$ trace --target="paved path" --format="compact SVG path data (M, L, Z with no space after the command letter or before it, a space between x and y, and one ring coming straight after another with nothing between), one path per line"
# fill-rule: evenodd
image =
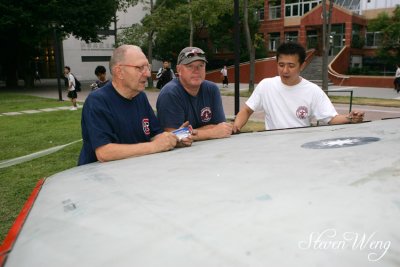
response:
M353 90L353 97L364 97L390 99L400 100L400 94L398 94L392 89L385 88L363 87L330 86L329 91L337 91L337 93L331 93L329 94L346 95L350 94L347 92L340 92L343 91ZM378 120L384 118L400 117L400 108L381 107L371 106L361 106L353 105L353 110L362 110L366 111L365 120ZM59 98L58 94L57 85L55 80L44 80L37 88L29 89L19 89L20 91L14 90L12 91L32 95L57 99ZM233 118L235 113L234 98L230 96L222 96L223 104L226 115L229 118ZM82 87L83 91L78 93L78 102L84 102L90 91L89 87L90 81L82 81ZM152 106L155 107L156 100L158 96L159 91L147 91L146 93ZM339 104L334 104L339 113L347 113L349 109L349 105ZM265 114L261 113L254 113L251 118L253 120L259 120L263 121ZM218 84L221 90L234 92L234 84L230 84L228 88L222 88L222 84ZM71 106L66 95L66 91L63 90L62 95L67 107ZM248 90L248 84L240 84L240 90ZM240 107L243 106L247 98L240 97Z

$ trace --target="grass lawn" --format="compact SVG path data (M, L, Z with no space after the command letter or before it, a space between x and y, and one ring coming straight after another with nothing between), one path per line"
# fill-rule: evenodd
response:
M33 114L27 114L12 116L0 116L0 161L11 159L56 146L66 144L81 139L80 121L81 115L81 111L59 110L61 111L44 112ZM77 142L55 153L20 164L4 168L0 168L0 243L1 243L37 182L42 178L51 176L51 175L61 171L76 166L81 146L81 142ZM19 94L5 93L0 92L0 113L63 106L69 106L69 103L63 103L55 100L36 97Z

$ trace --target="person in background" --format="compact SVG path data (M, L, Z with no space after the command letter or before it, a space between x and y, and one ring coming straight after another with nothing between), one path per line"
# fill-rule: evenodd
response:
M151 67L140 47L131 45L123 45L115 49L109 63L112 76L112 80L100 89L92 92L87 98L83 107L81 124L83 143L79 159L78 166L98 161L104 162L171 150L178 144L178 138L175 134L163 131L144 92L147 79L151 74ZM187 137L181 141L187 146L191 144L191 138Z
M300 75L306 55L305 49L299 44L292 42L287 42L279 46L276 57L277 61L277 67L279 76L263 79L258 85L244 106L237 115L233 127L233 132L236 133L246 124L251 114L255 111L265 111L265 130L304 127L311 125L311 119L315 119L330 124L358 123L363 121L364 112L358 111L353 111L348 114L342 115L338 114L330 100L322 89L315 84L308 81L300 76Z
M69 66L65 66L64 69L64 75L66 79L67 89L68 92L67 97L70 98L72 104L72 108L69 110L77 110L77 102L76 104L77 98L77 93L75 89L75 79L71 72L71 70Z
M174 72L170 67L170 63L168 60L164 60L163 63L163 67L161 67L158 71L156 75L156 79L158 79L156 87L159 89L162 89L165 84L166 84L170 81L175 78L175 76Z
M395 65L397 66L396 72L395 74L394 85L395 89L397 92L398 94L400 91L400 64Z
M95 68L95 72L94 72L97 78L99 79L95 81L95 82L91 84L91 90L93 91L98 89L102 87L109 81L106 76L106 69L104 66L100 65Z
M228 87L229 82L228 81L228 77L227 68L224 64L224 67L220 70L222 71L220 71L223 77L223 82L222 80L223 87Z
M36 68L34 75L34 81L37 81L41 83L40 75L38 70Z
M193 141L230 137L232 132L232 124L226 122L222 101L219 89L215 83L205 80L206 68L207 62L204 51L196 47L185 47L179 54L177 61L177 67L178 79L174 79L164 86L159 95L156 103L157 113L162 128L166 131L172 131L176 129L183 123L187 121L194 128L192 137Z

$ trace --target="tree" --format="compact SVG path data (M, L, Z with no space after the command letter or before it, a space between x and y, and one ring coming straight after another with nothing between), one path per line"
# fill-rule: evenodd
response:
M377 32L381 32L382 36L381 44L379 45L378 52L378 57L384 61L387 64L394 66L400 62L400 6L396 6L392 16L390 16L384 12L379 14L377 18L372 20L368 24L368 31Z
M147 56L150 63L153 59L153 54L154 40L156 35L162 34L164 27L169 20L163 19L173 16L170 10L173 10L176 6L182 2L182 0L168 0L168 8L166 8L167 0L157 1L154 5L153 0L145 1L147 0L138 0L144 5L144 9L149 11L141 21L140 23L133 24L132 26L125 29L119 34L119 38L118 45L123 44L132 44L140 46L144 51L147 51ZM153 87L153 81L152 77L149 77L148 82L148 87ZM162 59L168 59L167 57Z
M247 0L243 0L243 4L244 20L243 24L246 41L247 50L249 55L250 60L249 61L250 68L249 87L249 91L250 93L254 91L255 64L256 50L257 43L258 39L256 30L257 31L259 27L259 23L256 19L256 28L254 32L254 26L253 29L253 34L250 30L249 14L254 13L252 14L256 13L251 11L255 9L249 8L249 1ZM256 9L263 4L263 2L257 1L253 1L252 6L255 6ZM254 38L251 37L254 36Z
M328 89L328 58L330 47L331 22L331 17L333 9L333 1L330 1L329 8L328 12L326 9L326 0L322 0L322 6L323 28L323 32L322 63L322 89L325 91L329 90Z
M63 37L70 34L85 41L100 41L97 32L100 30L108 30L113 20L118 9L124 9L138 0L93 0L89 1L71 0L48 1L36 0L21 0L17 1L7 0L1 0L0 5L0 42L0 50L2 53L0 64L4 74L7 87L17 86L17 78L23 78L27 86L33 72L31 64L34 54L36 48L41 46L41 43L52 35L55 29L59 36Z
M165 1L157 1L152 10L142 20L140 24L133 25L129 28L123 31L119 38L121 42L139 45L144 50L150 51L148 48L152 45L152 55L155 59L162 60L166 59L174 63L181 49L191 45L202 48L207 54L208 63L209 69L218 68L230 61L227 59L213 59L214 50L229 52L234 50L233 35L233 6L231 0L189 0L168 0L168 5L165 5ZM259 25L255 16L249 16L249 28L256 56L266 56L265 48L258 44L263 43L257 33ZM247 61L249 56L244 39L243 37L241 46L243 46L241 58ZM250 5L249 14L254 14L256 6L254 3L262 2L259 0L251 0ZM150 32L154 43L150 44ZM148 52L149 61L151 59Z
M152 1L138 0L145 5L146 9L150 11L141 21L141 23L133 25L122 32L119 36L119 43L127 43L139 45L143 50L147 50L147 57L151 63L153 57L159 60L168 60L173 63L182 47L195 45L207 50L207 43L202 42L200 36L207 26L217 23L217 15L220 14L229 0L168 0L168 5L166 5L167 1L158 1L153 6ZM149 78L149 86L152 86L152 80ZM215 10L219 10L217 14ZM205 21L209 22L206 25Z

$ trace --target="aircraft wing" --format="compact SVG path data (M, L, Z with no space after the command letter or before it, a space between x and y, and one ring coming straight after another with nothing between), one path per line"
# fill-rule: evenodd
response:
M231 266L335 266L400 266L400 118L352 125L341 125L241 134L224 139L197 142L191 147L140 157L105 163L95 163L67 170L46 179L5 263L6 267L27 266L175 266L196 267Z

